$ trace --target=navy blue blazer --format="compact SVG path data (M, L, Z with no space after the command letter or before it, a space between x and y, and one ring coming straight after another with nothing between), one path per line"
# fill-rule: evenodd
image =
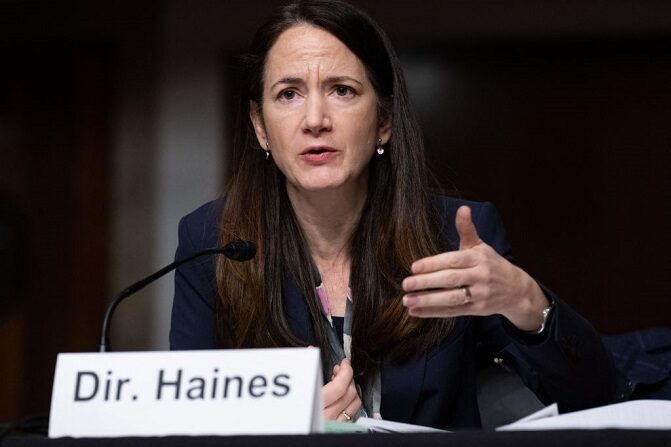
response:
M381 370L382 388L381 413L384 419L443 428L476 427L481 426L476 394L476 377L479 361L496 357L517 371L526 385L545 403L557 402L561 412L571 411L611 403L615 393L615 375L610 359L593 327L552 292L541 286L546 294L555 304L547 329L540 335L531 336L518 331L502 316L457 318L454 330L434 347L404 362L384 361ZM217 298L214 257L209 255L177 268L169 345L175 350L219 348L215 333L214 303ZM451 198L437 198L436 202L443 217L442 237L452 247L458 247L459 238L454 225L456 210L463 204L471 206L474 223L482 240L503 256L512 260L511 251L499 215L492 204L472 202ZM180 258L200 250L217 245L217 222L223 203L220 199L205 205L183 218L179 225L179 242L176 257ZM304 297L290 275L285 275L284 294L284 309L291 328L297 337L310 344L316 343Z

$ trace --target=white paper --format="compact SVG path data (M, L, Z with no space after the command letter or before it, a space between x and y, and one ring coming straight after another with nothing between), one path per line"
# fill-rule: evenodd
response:
M532 421L550 417L554 417L559 415L557 403L554 403L537 411L515 422L515 424L519 424Z
M370 431L377 432L400 433L431 432L440 432L444 433L447 431L429 427L423 426L390 421L371 418L364 417L357 419L356 424L366 428Z
M553 417L547 417L527 421L528 417L516 422L498 428L498 430L547 430L570 429L604 429L608 428L625 429L660 429L667 430L671 429L671 401L663 400L634 400L560 415Z

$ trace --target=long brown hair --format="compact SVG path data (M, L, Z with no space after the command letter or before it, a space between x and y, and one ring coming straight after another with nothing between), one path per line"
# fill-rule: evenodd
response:
M445 337L452 327L452 319L423 320L410 317L401 302L401 281L409 274L412 261L441 252L438 222L429 195L422 137L409 103L405 82L398 60L385 33L364 13L344 2L310 0L291 4L281 8L257 31L249 51L242 59L241 84L233 149L233 165L237 168L228 186L220 230L220 242L239 238L257 242L258 252L253 261L241 265L221 258L217 265L218 302L217 315L219 337L224 347L253 347L304 346L305 342L292 334L283 309L283 284L288 280L294 281L302 291L319 348L326 354L333 354L328 342L327 331L315 293L310 252L287 195L285 178L274 163L265 161L249 118L250 101L262 107L263 75L266 56L281 33L298 24L310 24L326 30L344 43L362 62L377 94L380 118L392 120L391 139L383 156L373 158L370 164L367 201L352 238L350 284L353 298L352 361L359 382L365 380L383 358L402 360L422 352Z

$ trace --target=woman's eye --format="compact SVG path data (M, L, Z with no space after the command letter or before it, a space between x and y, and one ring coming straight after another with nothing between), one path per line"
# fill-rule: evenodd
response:
M339 96L346 96L350 95L354 93L352 89L350 87L344 86L339 86L335 88L335 93Z
M286 100L291 100L295 98L296 94L296 92L292 90L286 90L280 93L280 98Z

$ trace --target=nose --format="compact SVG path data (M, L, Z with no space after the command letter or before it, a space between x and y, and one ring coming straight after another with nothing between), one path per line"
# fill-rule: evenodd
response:
M309 95L305 105L305 114L303 124L303 131L314 135L318 135L323 132L328 132L331 128L331 120L328 112L328 108L326 103L321 95Z

